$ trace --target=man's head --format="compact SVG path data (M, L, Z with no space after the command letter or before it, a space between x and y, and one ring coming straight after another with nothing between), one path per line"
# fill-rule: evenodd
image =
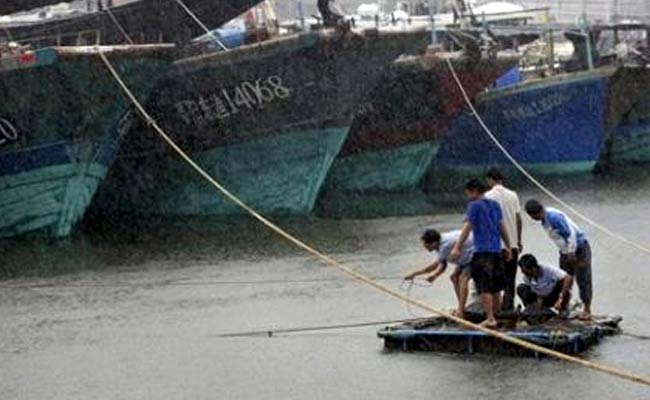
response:
M520 259L518 263L524 275L529 278L534 278L538 277L539 271L539 265L537 259L531 254L524 254Z
M433 229L429 229L424 232L421 237L422 243L425 248L429 251L438 251L440 244L441 236L439 232Z
M477 178L473 178L466 183L465 188L465 193L470 200L476 200L480 198L484 194L487 189L484 183Z
M504 178L503 174L502 173L499 169L495 167L491 167L487 172L486 177L486 181L487 179L488 186L493 187L498 184L503 184Z
M530 199L532 200L527 201L525 205L525 209L528 215L534 220L539 221L543 220L544 216L544 207L539 201L535 199Z

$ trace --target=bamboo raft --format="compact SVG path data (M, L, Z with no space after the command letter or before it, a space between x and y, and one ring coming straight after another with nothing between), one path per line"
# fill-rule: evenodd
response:
M490 354L539 357L538 353L494 338L483 332L468 329L460 326L441 317L433 317L383 328L378 333L379 338L383 339L386 348L407 351L420 351L469 354ZM503 329L503 333L541 346L568 354L579 354L600 342L603 337L618 334L621 330L619 326L622 320L621 316L598 316L589 321L582 321L576 318L562 319L552 319L541 324L534 325L523 323L512 324L512 327Z

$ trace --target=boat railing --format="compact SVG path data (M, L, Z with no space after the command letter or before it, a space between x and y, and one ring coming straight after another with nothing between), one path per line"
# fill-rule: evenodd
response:
M83 31L64 33L59 33L55 35L49 35L28 37L20 38L18 41L20 45L27 46L34 48L39 48L55 46L71 45L82 46L93 45L101 42L101 34L99 30L83 30ZM0 36L0 43L4 41L9 42L13 42L12 38Z

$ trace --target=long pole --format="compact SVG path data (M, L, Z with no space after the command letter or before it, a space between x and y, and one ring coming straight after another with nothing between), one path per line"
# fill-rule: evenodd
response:
M435 21L435 16L437 11L437 7L436 0L429 0L429 12L430 16L431 34L431 46L434 47L438 45L437 35Z
M591 72L594 68L593 52L591 40L591 35L589 30L587 26L587 16L584 12L582 16L583 32L586 42L586 46L587 56L588 68ZM585 1L583 0L583 5Z

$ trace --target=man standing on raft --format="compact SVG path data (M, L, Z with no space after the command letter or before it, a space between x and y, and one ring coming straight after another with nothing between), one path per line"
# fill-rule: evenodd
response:
M469 236L470 231L473 235L475 252L471 264L471 276L480 295L487 318L482 324L489 328L496 328L498 324L495 315L501 305L501 293L504 288L504 261L510 261L512 257L511 250L512 246L505 226L501 209L498 203L485 197L486 187L479 179L472 179L466 184L465 192L470 201L467 208L465 222L461 230L461 234L450 254L450 260L456 260L460 257L462 248ZM501 238L505 246L502 254Z

